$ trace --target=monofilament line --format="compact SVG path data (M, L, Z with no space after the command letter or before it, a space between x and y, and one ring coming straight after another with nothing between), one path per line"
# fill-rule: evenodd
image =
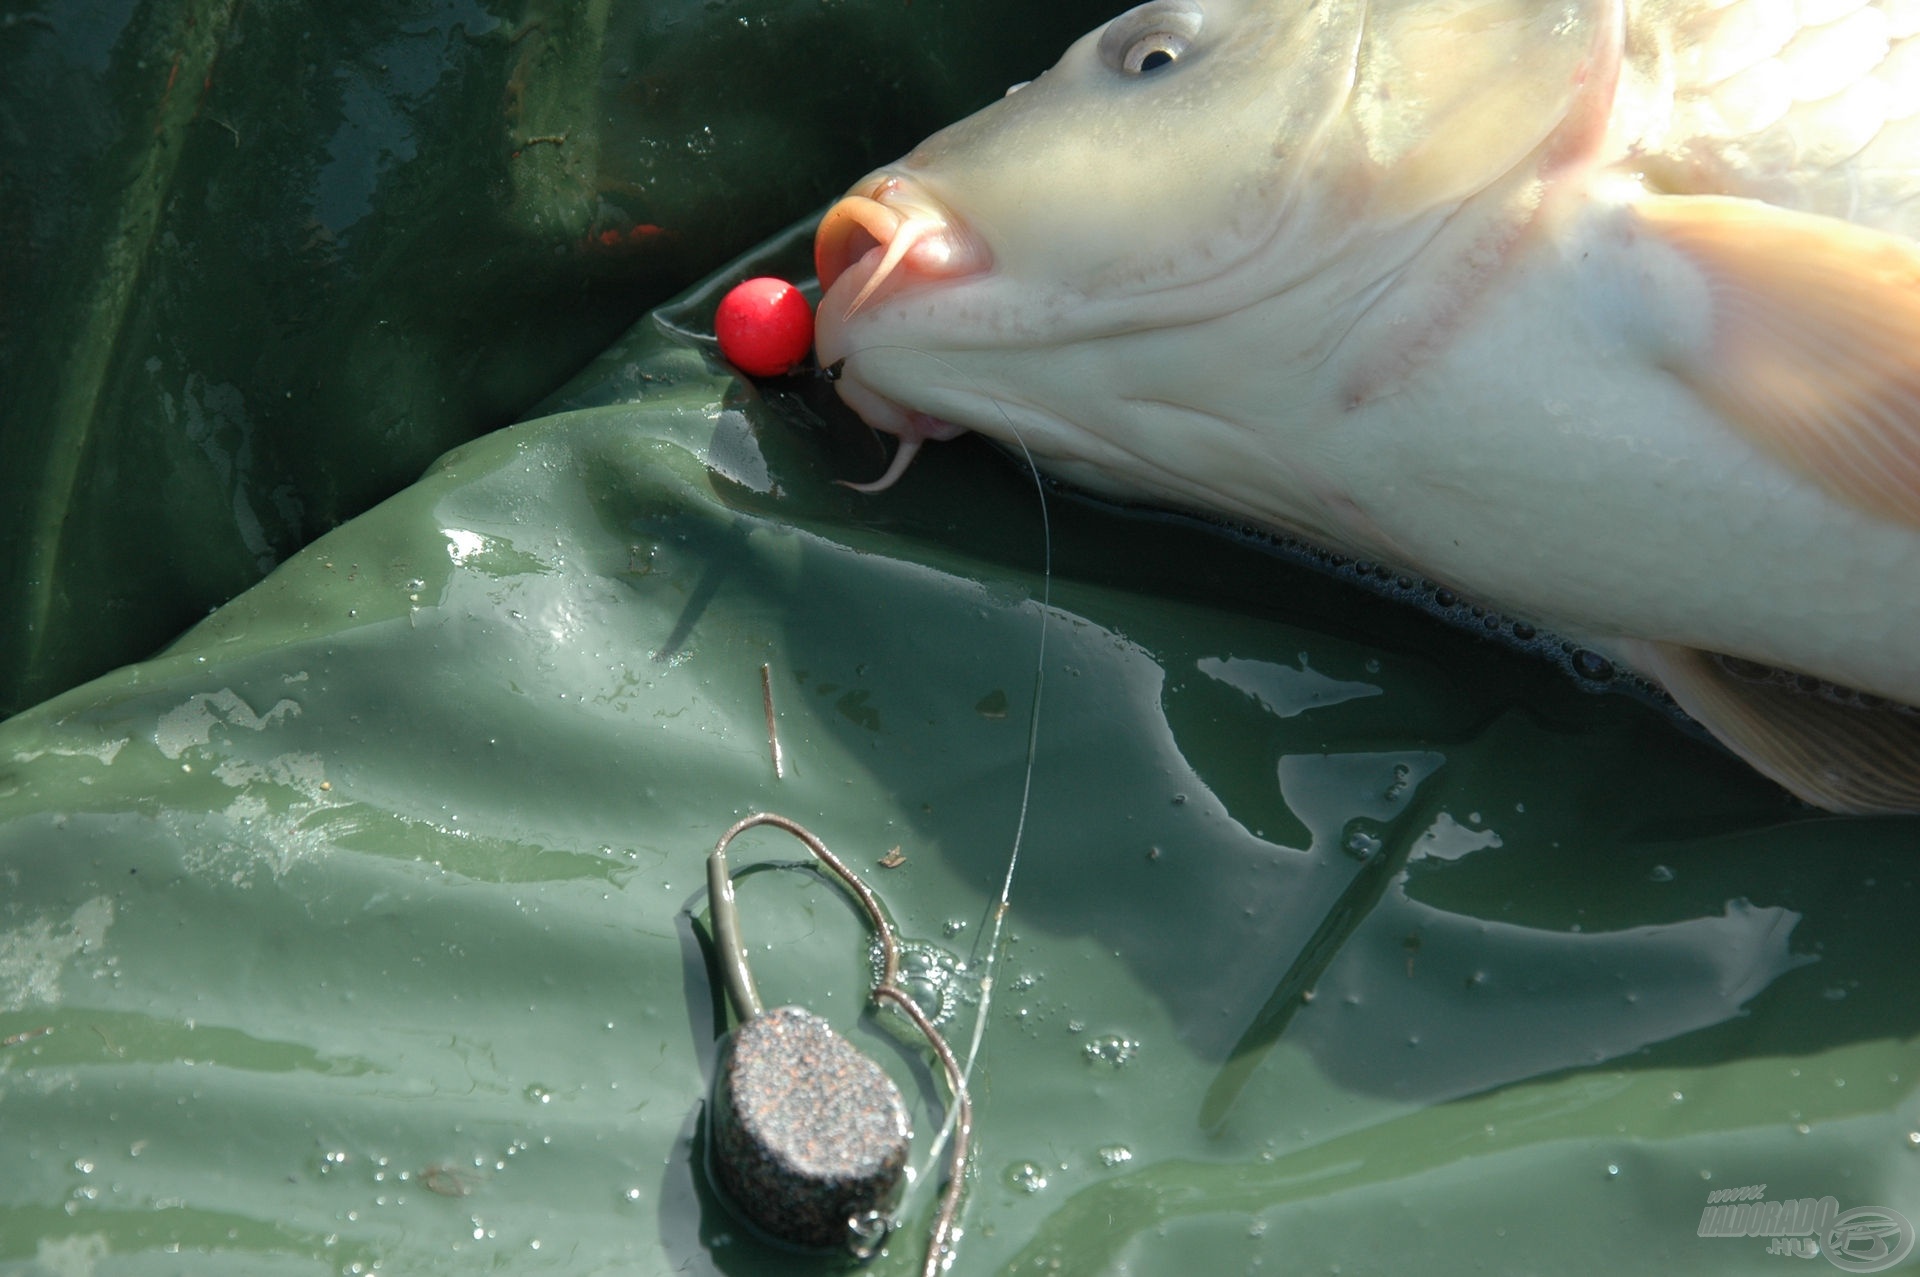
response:
M993 405L1023 454L1038 498L1042 529L1043 568L1040 618L1022 788L1015 829L1000 890L971 956L981 969L978 1009L960 1076L969 1093L990 1013L994 981L1004 927L1019 862L1030 805L1041 713L1051 599L1052 544L1050 514L1044 482L1024 437L998 402L983 393L983 397ZM927 1153L920 1175L929 1173L954 1133L956 1113L951 1113ZM945 359L907 346L871 346L848 357L883 349L906 351L938 363L978 386L977 380ZM835 366L836 372L848 362L845 358Z

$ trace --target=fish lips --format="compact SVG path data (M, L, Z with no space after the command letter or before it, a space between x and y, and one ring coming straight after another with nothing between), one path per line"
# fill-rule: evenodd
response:
M836 389L844 402L872 427L913 443L954 438L967 428L906 406L876 391L863 381L857 358L850 366L843 361L881 343L857 340L850 331L856 321L871 334L884 335L884 324L875 315L876 310L923 288L981 275L992 269L993 255L985 242L966 222L912 177L884 173L860 185L827 211L815 236L815 262L823 293L817 315L816 350L822 367L841 367Z
M982 237L961 217L920 182L906 175L882 173L868 180L833 205L823 217L815 237L815 266L825 296L821 308L848 319L870 300L892 296L924 282L952 280L990 271L994 256Z

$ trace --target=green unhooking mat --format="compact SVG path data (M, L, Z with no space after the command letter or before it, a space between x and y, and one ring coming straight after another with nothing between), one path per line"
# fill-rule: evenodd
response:
M1816 816L1635 698L1593 694L1557 666L1390 602L1225 531L1049 492L1052 579L1036 485L1012 459L971 440L933 448L893 492L864 498L832 483L877 474L884 452L816 380L745 384L721 367L701 334L720 288L752 270L806 273L805 226L639 326L529 421L452 451L410 489L310 546L155 659L116 672L0 725L0 1273L801 1273L837 1268L756 1240L707 1187L702 1113L723 1012L705 946L704 853L735 818L765 808L802 820L869 880L909 945L918 991L963 1055L977 1035L977 1142L954 1273L1642 1274L1866 1271L1920 1211L1917 823ZM916 1179L876 1273L917 1272L940 1175L932 1146L945 1098L925 1048L864 1000L872 975L864 920L793 842L760 830L732 847L754 966L769 1004L806 1004L875 1056L914 1110ZM1019 824L1037 672L1042 675L1030 802L1000 950L982 946ZM1859 1228L1799 1230L1744 1203L1827 1199ZM785 777L773 768L761 670L767 669Z

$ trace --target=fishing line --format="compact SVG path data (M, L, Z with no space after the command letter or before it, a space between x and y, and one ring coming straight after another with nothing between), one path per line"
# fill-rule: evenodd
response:
M989 909L986 922L969 957L969 968L978 963L983 969L979 982L979 1004L960 1076L970 1090L991 1007L995 970L1002 948L1001 941L1022 848L1030 806L1042 704L1051 594L1053 547L1049 507L1044 482L1022 433L1002 407L969 372L927 351L903 345L875 345L862 348L833 365L829 379L837 379L848 360L873 351L892 350L924 357L952 371L973 386L994 408L1021 450L1037 495L1041 520L1043 564L1040 618L1023 779L1015 831L997 899ZM924 1179L938 1160L955 1129L957 1111L950 1111L924 1160L916 1181Z

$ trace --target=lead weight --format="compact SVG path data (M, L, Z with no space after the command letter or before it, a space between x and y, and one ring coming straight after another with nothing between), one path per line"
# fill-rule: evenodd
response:
M723 1048L715 1078L709 1131L713 1176L740 1214L771 1237L795 1246L813 1249L871 1246L874 1219L887 1217L903 1178L911 1137L910 1122L900 1090L887 1073L817 1016L796 1005L764 1010L746 960L723 840L709 859L709 893L716 941L731 1000L741 1021Z
M824 1249L850 1245L855 1223L872 1213L886 1214L903 1175L912 1131L902 1097L891 1077L820 1018L797 1006L783 1006L749 1018L734 1031L716 1077L712 1133L715 1169L721 1185L742 1213L768 1234L797 1246Z

